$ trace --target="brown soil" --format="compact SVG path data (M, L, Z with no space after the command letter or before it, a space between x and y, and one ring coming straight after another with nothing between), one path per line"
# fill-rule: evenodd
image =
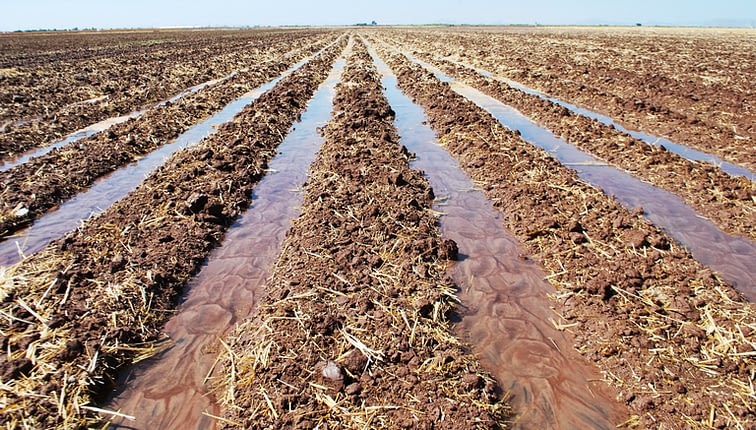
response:
M569 102L587 107L617 119L627 127L665 136L676 142L718 155L723 159L756 171L756 154L753 150L756 139L756 112L753 102L753 83L756 79L756 34L752 30L732 31L694 31L650 29L627 30L615 29L591 30L569 29L514 29L492 31L448 30L430 32L423 30L406 32L412 39L431 44L435 53L454 59L459 59L517 81Z
M601 369L607 382L619 389L622 398L636 414L625 425L641 428L710 428L751 426L756 416L749 392L756 366L753 353L756 342L756 308L641 216L642 211L627 212L621 205L583 182L543 151L532 147L499 124L494 118L403 57L381 52L397 74L401 88L423 106L441 141L502 212L508 228L521 239L534 258L550 272L549 280L557 289L553 303L561 319L555 324L574 333L577 350Z
M325 34L317 31L241 32L218 34L217 31L130 35L111 35L107 37L80 35L72 37L61 33L42 37L29 35L2 35L0 41L0 94L0 156L4 159L35 147L40 147L62 139L68 134L102 120L127 114L166 99L193 85L227 76L231 72L255 63L274 46L279 52ZM37 48L32 54L24 55L24 49ZM61 46L65 41L78 49ZM223 37L223 43L218 43L218 37Z
M225 425L235 421L247 426L464 428L505 426L518 413L507 406L506 396L465 344L449 336L455 320L463 330L469 315L457 315L455 286L445 274L456 253L454 243L442 240L431 207L433 193L420 173L407 168L411 156L399 146L391 112L363 47L358 45L336 100L334 119L323 131L327 141L308 181L302 217L295 223L269 283L269 295L257 314L223 344L228 346L214 380L226 402ZM520 239L530 258L543 266L557 292L550 298L555 314L554 327L568 332L580 357L594 363L633 415L619 426L638 428L756 428L753 387L756 382L756 308L642 216L642 209L630 211L585 183L543 151L530 146L482 110L403 57L382 50L404 89L423 107L441 142L501 212L504 225ZM87 408L103 404L120 369L159 351L161 327L175 311L185 286L252 198L251 194L280 143L346 43L346 39L281 82L208 139L177 153L130 195L38 253L11 267L0 267L0 410L0 425L9 428L72 428L103 424L110 415ZM750 39L736 32L721 39L684 34L669 37L565 31L513 30L497 35L495 30L369 32L486 68L501 55L509 55L495 71L576 103L592 102L614 117L635 96L640 101L625 120L689 145L696 138L703 149L716 147L736 161L753 158L750 132L753 50L733 51L732 43L750 46ZM96 34L84 49L68 49L79 34L17 38L0 34L0 84L23 68L61 75L61 88L75 88L64 65L44 66L58 58L111 70L100 58L172 57L170 48L212 46L208 55L230 55L228 65L251 58L235 53L261 32L169 32ZM538 105L504 87L488 83L499 96L514 99L541 121L575 141L623 142L622 151L637 151L636 142L545 104ZM740 195L709 195L686 186L682 193L708 211L723 210ZM659 171L645 164L681 165L666 153L642 150L633 172ZM738 191L697 166L681 179L731 193ZM193 114L218 103L219 94L202 91L186 109ZM324 42L329 34L304 32L285 40ZM169 118L156 115L151 129L170 134ZM651 86L633 77L659 71L661 79ZM653 61L626 62L640 51L645 56L660 47ZM630 162L613 147L606 155L617 164ZM58 163L54 182L75 175ZM732 207L733 230L748 218ZM66 160L73 163L93 155L78 152ZM515 330L502 318L499 330ZM54 102L57 110L77 100ZM76 164L81 169L100 169L94 164ZM5 50L6 41L23 44ZM26 182L43 183L32 174Z
M484 374L475 359L452 337L449 318L454 310L454 287L444 273L448 263L456 254L456 244L441 239L431 207L433 194L422 174L409 168L409 154L399 144L393 124L394 114L383 95L379 77L363 44L356 43L334 100L334 119L323 131L326 141L310 171L302 213L290 231L256 317L242 324L234 335L221 371L219 392L225 401L225 423L228 428L401 428L500 428L509 412L490 376Z
M174 103L154 109L139 118L114 126L107 131L56 150L4 172L0 172L0 180L6 185L0 193L0 237L6 236L28 224L54 207L87 188L98 178L145 155L177 137L198 122L210 116L238 97L272 79L298 60L315 52L315 45L286 54L274 48L258 58L248 71L242 72L230 79L210 88L185 97Z
M137 190L79 229L18 264L3 270L0 287L3 314L11 317L3 320L1 346L6 353L0 359L0 370L5 388L0 396L4 409L0 422L11 429L24 424L30 428L74 427L102 419L86 407L109 392L118 368L153 353L160 328L175 307L184 285L199 268L211 249L219 244L225 231L239 213L250 204L252 188L262 176L267 162L320 83L326 76L334 59L347 41L341 41L267 92L214 135L191 148L177 152L165 165L145 180Z
M639 178L680 196L700 214L712 220L726 232L756 239L756 184L743 177L733 177L707 163L689 161L662 148L653 146L589 118L575 114L564 108L553 103L517 90L498 80L486 78L468 68L445 61L438 61L428 53L419 57L439 67L446 73L515 108L538 123L543 124L558 136L582 150L599 157Z

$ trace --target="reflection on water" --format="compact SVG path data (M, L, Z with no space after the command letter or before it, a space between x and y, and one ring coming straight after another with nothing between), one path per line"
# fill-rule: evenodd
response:
M371 51L381 71L387 98L397 114L396 124L401 136L401 143L418 155L412 166L424 171L439 199L434 208L443 212L440 222L443 236L457 242L462 259L453 266L452 277L462 290L459 295L465 314L459 328L481 357L484 365L512 396L511 400L518 417L515 427L526 429L558 429L579 428L610 429L625 419L627 412L615 400L609 389L601 383L598 371L588 365L572 348L573 342L550 323L552 317L546 295L554 290L544 279L545 274L538 265L523 259L515 238L505 230L499 214L448 153L437 144L434 132L423 123L425 119L423 110L398 90L395 77L384 63Z
M169 321L165 328L173 343L169 349L157 357L135 366L127 377L125 389L114 397L111 407L137 417L137 422L124 422L119 424L141 428L210 429L216 422L205 413L218 416L219 412L206 388L205 382L219 352L218 340L240 320L250 315L264 290L263 285L269 275L291 222L298 214L302 199L300 189L307 177L307 170L323 140L316 130L325 125L330 118L335 87L344 66L344 59L339 59L325 82L315 94L298 124L278 148L279 154L269 164L270 171L254 189L252 206L228 232L222 247L213 251L202 271L189 285L187 297L178 314Z

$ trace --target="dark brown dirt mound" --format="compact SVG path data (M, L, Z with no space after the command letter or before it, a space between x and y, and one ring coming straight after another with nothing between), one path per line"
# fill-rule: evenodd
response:
M431 208L433 194L420 172L408 169L409 158L393 127L394 114L383 96L377 73L363 45L357 44L336 95L333 121L323 130L326 140L312 169L305 191L304 211L287 236L282 254L268 283L269 296L260 307L258 315L240 326L233 337L220 377L219 397L225 400L225 419L247 428L498 428L503 426L509 410L501 401L494 382L450 334L449 317L454 307L454 287L444 274L447 262L455 257L455 244L441 240Z
M624 401L637 413L627 424L640 428L710 428L748 427L756 418L751 389L754 381L756 334L756 308L642 217L642 211L631 212L578 179L573 172L557 163L548 154L523 142L517 135L501 126L495 119L402 56L382 52L398 76L400 87L425 108L431 126L439 133L439 139L502 212L508 228L520 238L532 254L551 273L547 279L556 286L555 307L561 318L555 324L574 333L577 350L601 368L607 382L618 388Z
M118 367L153 353L160 328L175 307L184 285L199 268L211 249L221 241L224 232L242 210L250 204L252 187L261 179L265 166L321 81L325 79L334 59L347 41L339 43L278 84L211 137L188 150L178 152L135 191L81 228L20 263L5 269L0 279L3 319L1 343L5 353L0 358L0 370L5 386L0 399L4 407L0 422L10 428L20 427L22 422L31 428L76 427L97 418L86 407L108 392Z

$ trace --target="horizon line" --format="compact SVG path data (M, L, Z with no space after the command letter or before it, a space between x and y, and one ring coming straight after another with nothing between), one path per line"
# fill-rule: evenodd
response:
M737 25L719 25L713 24L707 25L685 24L645 24L641 23L627 24L606 24L602 23L564 24L524 23L492 24L484 24L466 23L460 24L444 23L398 24L372 24L360 22L349 24L294 24L268 25L264 24L246 25L223 25L163 26L127 27L87 27L51 28L0 30L0 33L20 33L69 32L114 31L161 30L238 29L269 28L344 28L355 27L359 28L370 27L436 27L440 26L449 27L582 27L586 28L595 27L640 28L668 28L733 29L756 29L756 23Z

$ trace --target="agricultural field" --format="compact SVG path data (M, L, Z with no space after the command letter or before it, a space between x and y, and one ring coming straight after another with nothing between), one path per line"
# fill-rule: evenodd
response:
M623 28L370 27L243 30L197 30L0 34L0 422L4 428L287 428L756 429L756 111L756 31Z

